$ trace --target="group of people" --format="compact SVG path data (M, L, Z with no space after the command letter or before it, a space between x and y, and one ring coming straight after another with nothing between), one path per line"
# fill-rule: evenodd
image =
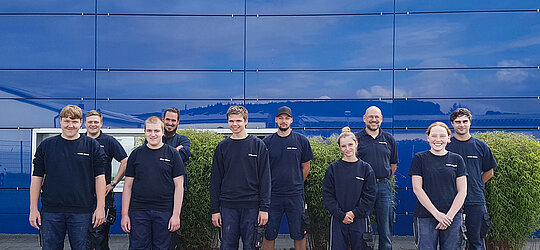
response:
M103 116L93 109L85 114L86 135L78 133L83 121L82 109L69 104L60 113L61 134L44 140L37 148L33 162L34 168L30 189L30 225L40 230L43 241L43 249L62 249L65 235L67 231L72 249L108 249L108 235L115 216L113 189L125 176L122 198L121 227L129 236L129 249L175 249L176 243L173 236L180 228L180 216L187 174L185 163L190 155L190 142L188 137L176 133L180 114L177 108L168 108L161 118L153 116L144 122L145 143L128 156L118 141L102 132ZM229 128L233 134L217 145L213 158L210 181L210 209L212 225L220 228L221 236L220 249L238 249L241 238L245 249L253 249L257 238L258 228L265 228L262 249L274 249L283 213L287 216L290 236L296 249L306 249L306 206L304 196L304 182L310 171L310 162L314 157L308 138L291 130L293 119L292 110L285 106L278 109L275 119L278 130L262 140L247 133L248 111L244 106L234 105L229 108L226 115ZM471 113L466 109L460 108L451 114L450 119L455 131L453 138L447 125L441 122L432 123L426 133L431 150L415 154L410 168L413 190L418 200L414 214L414 231L418 249L457 249L463 213L467 215L465 221L470 249L485 249L480 231L487 213L484 194L484 183L490 179L497 164L486 144L470 135ZM362 249L365 244L365 232L370 232L369 218L373 213L379 236L379 249L392 249L392 226L394 219L392 180L397 168L398 158L396 141L391 134L380 129L383 119L381 109L371 105L362 117L366 125L360 132L353 133L346 126L338 138L339 148L344 157L329 166L323 180L322 199L331 216L329 248L334 249ZM111 179L111 163L113 158L120 162L117 175ZM37 208L41 194L41 213Z

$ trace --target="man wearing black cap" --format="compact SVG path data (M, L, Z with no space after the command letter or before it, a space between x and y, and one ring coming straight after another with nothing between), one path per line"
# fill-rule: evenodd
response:
M310 162L314 157L310 144L306 137L298 133L292 131L291 126L293 121L291 108L284 106L278 109L275 121L278 126L278 131L268 136L263 140L269 151L270 164L272 184L271 197L271 201L269 209L269 220L266 229L266 233L263 245L263 249L274 249L283 213L287 215L290 236L294 241L295 250L306 249L306 242L301 227L302 216L304 212L304 181L309 172L310 166Z

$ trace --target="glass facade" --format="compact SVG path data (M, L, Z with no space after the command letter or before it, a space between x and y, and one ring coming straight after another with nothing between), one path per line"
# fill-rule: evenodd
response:
M400 159L397 175L397 220L393 230L396 235L412 235L411 223L415 200L407 173L413 154L428 148L423 130L434 121L449 122L448 116L456 107L468 107L473 113L473 128L477 131L503 130L521 132L540 138L540 18L537 1L424 1L373 1L339 0L331 2L319 0L265 1L220 0L156 1L99 0L71 1L59 0L37 1L1 1L0 73L0 164L5 180L0 187L0 200L17 200L12 203L0 202L1 233L35 233L27 223L29 182L31 167L31 129L58 127L58 112L67 104L79 105L85 111L97 109L103 113L106 128L139 128L148 116L161 114L166 107L175 106L181 110L180 127L209 128L226 128L225 112L230 104L245 104L250 112L250 127L255 128L274 128L274 112L282 105L291 106L294 116L293 127L303 134L328 136L347 126L358 132L364 125L361 117L368 106L378 105L384 113L383 129L393 133L397 139Z

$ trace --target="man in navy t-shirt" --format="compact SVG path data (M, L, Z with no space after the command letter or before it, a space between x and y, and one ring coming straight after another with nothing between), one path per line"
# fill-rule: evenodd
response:
M122 218L121 225L123 230L130 234L130 249L168 249L171 239L171 233L180 228L180 216L183 198L185 167L178 151L162 142L164 127L162 120L155 116L146 119L144 130L147 143L134 150L129 157L126 170L122 200Z
M490 149L486 143L470 135L470 130L472 115L470 111L464 108L459 108L450 115L450 119L455 133L447 147L448 150L461 155L465 162L468 171L467 186L467 196L464 204L465 224L467 231L467 236L469 245L469 249L485 249L485 245L482 234L480 233L484 218L487 219L486 201L484 192L485 184L494 174L494 168L498 166Z
M304 237L304 233L301 229L302 217L304 213L304 182L309 172L310 166L310 162L314 157L310 144L307 138L299 133L293 132L290 126L293 121L291 108L284 106L278 109L275 121L278 126L278 131L268 136L263 140L267 147L269 152L271 175L272 182L271 201L269 209L269 220L266 229L266 233L263 245L263 249L274 249L283 213L287 215L290 236L294 241L295 250L306 249L306 242Z
M363 119L366 125L365 129L355 134L358 141L358 158L370 164L374 171L376 179L376 198L375 205L376 221L379 237L379 249L384 250L392 249L391 239L392 239L393 207L393 197L391 180L397 168L398 159L397 146L395 140L392 135L384 131L380 128L383 118L381 110L375 106L370 106L365 112Z
M163 115L162 120L165 125L165 129L163 139L164 143L171 146L177 150L180 154L184 163L188 161L190 154L190 141L188 137L180 134L176 133L178 127L179 121L180 111L176 108L172 107L165 110Z
M222 234L220 250L238 249L240 236L243 243L243 249L247 250L254 249L253 244L255 225L264 226L268 220L268 211L270 200L271 181L268 151L263 141L254 136L247 134L246 127L248 120L248 111L242 106L233 105L227 110L228 125L233 134L219 143L216 148L212 164L210 184L210 194L212 221L213 225L221 228Z
M120 182L124 176L127 162L127 154L119 142L112 136L105 134L100 130L103 125L103 116L98 110L90 110L85 115L85 121L84 123L87 130L86 135L87 136L96 140L107 156L105 170L105 177L107 185L106 190L105 206L107 214L112 213L116 213L116 209L114 209L114 194L112 191L118 182ZM89 248L99 250L103 249L107 250L109 249L108 242L111 223L107 222L89 233ZM114 180L112 180L112 159L116 159L120 164L120 166Z
M77 250L85 250L87 246L87 235L90 227L97 228L105 221L105 178L104 169L106 157L98 142L88 137L79 135L79 130L82 124L82 111L78 106L68 105L60 112L60 122L62 134L44 140L37 148L33 162L34 168L30 186L30 212L29 219L30 225L41 231L43 242L43 249L63 249L66 230L68 234L71 248ZM38 202L40 194L42 206L41 215L38 209Z

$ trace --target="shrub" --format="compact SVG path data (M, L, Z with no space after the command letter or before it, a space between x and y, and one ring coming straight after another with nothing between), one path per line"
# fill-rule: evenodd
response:
M486 184L486 197L488 209L492 219L493 225L487 238L489 246L502 249L521 249L529 236L539 229L540 209L540 141L520 133L507 133L499 131L474 134L476 137L486 142L491 149L499 165L495 170L495 176Z
M177 132L188 137L191 142L191 155L186 165L188 176L188 188L184 196L184 201L181 216L181 228L183 239L184 249L211 249L211 240L216 235L217 229L211 224L209 187L211 167L213 157L215 149L218 143L226 137L211 131L187 129Z
M337 142L337 135L333 135L329 138L315 137L309 138L315 158L311 162L311 166L310 171L305 183L305 191L306 201L308 205L308 213L311 221L310 230L310 236L308 244L313 248L310 249L326 249L328 238L330 218L330 214L326 209L322 201L322 181L329 165L333 162L341 158L341 154Z

